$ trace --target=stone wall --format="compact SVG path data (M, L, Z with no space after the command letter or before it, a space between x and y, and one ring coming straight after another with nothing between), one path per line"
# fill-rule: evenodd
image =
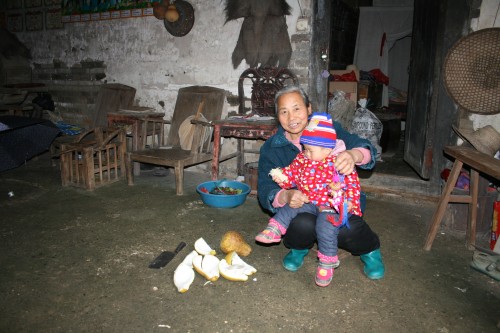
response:
M248 66L244 61L236 68L232 67L231 56L236 44L243 19L225 22L224 1L189 0L195 11L195 22L191 31L183 37L174 37L167 32L162 21L151 16L147 17L89 22L68 23L58 30L15 33L32 52L33 82L45 83L53 97L57 108L66 122L86 125L93 110L96 96L100 85L104 83L121 83L137 89L135 104L154 108L159 112L164 112L166 120L171 118L179 88L191 85L209 85L226 90L228 94L223 116L238 109L237 98L238 77ZM293 51L290 67L298 77L301 84L307 85L309 74L309 55L310 29L296 32L296 22L301 13L298 2L288 1L293 13L286 18ZM221 175L233 175L235 171L235 159L221 163ZM232 152L236 149L236 139L224 139L223 153ZM311 0L301 0L302 12L307 11L311 4ZM258 148L261 142L247 141L247 145ZM256 160L258 156L249 154L247 160ZM250 96L250 86L246 85L246 96Z

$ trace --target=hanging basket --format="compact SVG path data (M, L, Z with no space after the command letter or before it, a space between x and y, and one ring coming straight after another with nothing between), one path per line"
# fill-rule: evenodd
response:
M445 60L444 69L444 76L445 86L448 93L455 103L467 111L480 114L495 114L500 112L500 28L490 28L474 32L462 38L450 49Z

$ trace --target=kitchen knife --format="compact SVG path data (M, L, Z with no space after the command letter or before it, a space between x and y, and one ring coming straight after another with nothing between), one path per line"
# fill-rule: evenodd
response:
M174 252L170 251L164 251L159 255L149 264L149 268L159 269L167 265L175 256L177 254L186 246L186 242L180 242L176 249L175 248Z

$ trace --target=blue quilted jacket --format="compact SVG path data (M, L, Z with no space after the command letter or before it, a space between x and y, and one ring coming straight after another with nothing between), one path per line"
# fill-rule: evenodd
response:
M258 198L259 202L263 208L271 213L276 213L276 209L272 205L275 196L281 188L275 183L269 175L270 170L277 167L283 167L288 166L299 152L299 150L296 146L286 139L284 130L279 124L277 133L267 140L261 148L258 169ZM370 149L372 158L370 162L364 165L358 166L363 169L370 169L374 167L375 163L376 150L368 140L362 139L358 136L350 133L341 127L340 123L334 121L334 126L338 139L344 140L347 150L354 148L365 148ZM362 198L362 211L364 208L364 198Z

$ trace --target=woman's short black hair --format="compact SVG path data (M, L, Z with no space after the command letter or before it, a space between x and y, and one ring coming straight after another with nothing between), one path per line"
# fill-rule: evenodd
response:
M300 94L303 100L306 107L309 107L310 103L309 97L302 87L301 87L297 85L287 85L282 88L276 93L274 101L275 105L275 111L277 115L278 113L278 104L277 102L280 96L281 96L288 93L292 93L296 92Z

